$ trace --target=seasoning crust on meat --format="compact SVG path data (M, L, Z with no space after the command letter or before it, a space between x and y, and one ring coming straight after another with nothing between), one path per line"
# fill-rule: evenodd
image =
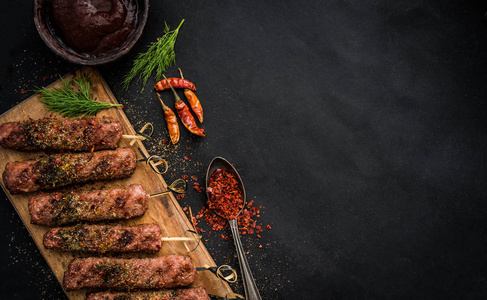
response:
M177 255L169 255L153 258L145 258L141 259L137 258L128 259L110 258L97 258L95 257L74 259L69 265L64 274L63 285L67 291L77 290L85 288L96 289L130 290L139 289L163 289L185 287L190 285L194 282L196 275L196 270L189 256Z
M206 291L204 287L197 287L193 288L172 290L147 291L129 292L120 292L112 291L92 293L88 294L86 300L152 300L156 299L175 300L211 300Z
M60 251L74 251L104 253L129 252L156 252L160 250L162 245L161 235L162 236L161 229L158 224L142 224L133 226L111 225L88 225L78 224L74 226L53 228L44 234L43 244L45 248Z
M106 150L89 153L68 153L45 155L33 160L18 162L11 162L7 163L3 175L4 184L11 194L17 194L37 191L43 189L52 189L72 184L89 182L90 181L123 178L131 176L135 170L136 166L136 156L135 151L130 147L113 150Z
M140 184L132 184L125 188L116 188L79 192L70 191L66 192L43 193L33 196L29 201L29 209L32 224L53 226L57 226L69 224L82 221L94 222L108 220L127 219L141 216L148 210L148 195L144 189Z
M45 150L85 151L113 149L117 148L119 142L122 136L123 128L120 122L111 118L105 117L103 118L63 119L58 119L46 118L35 120L29 120L21 122L11 122L0 125L0 145L5 148L24 151Z

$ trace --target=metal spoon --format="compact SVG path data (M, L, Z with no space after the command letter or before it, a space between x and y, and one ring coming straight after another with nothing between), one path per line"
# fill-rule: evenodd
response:
M215 157L210 163L207 170L206 181L206 187L208 191L209 181L211 176L218 168L234 175L238 182L238 186L242 192L243 206L235 219L228 219L235 245L244 285L245 299L250 300L260 300L261 298L250 269L240 238L237 221L237 218L245 206L246 202L246 196L243 182L237 171L228 161L221 157ZM207 192L208 199L210 197L209 193ZM225 218L224 216L220 215L217 210L216 213Z

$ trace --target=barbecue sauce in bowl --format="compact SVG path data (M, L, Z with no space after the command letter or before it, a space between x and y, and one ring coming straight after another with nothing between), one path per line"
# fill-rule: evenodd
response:
M49 0L49 15L52 27L60 40L68 47L78 54L84 56L101 56L122 47L136 27L137 21L137 4L136 0Z

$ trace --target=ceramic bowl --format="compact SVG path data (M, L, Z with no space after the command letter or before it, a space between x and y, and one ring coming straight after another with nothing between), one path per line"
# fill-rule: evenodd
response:
M65 45L61 38L57 34L51 22L49 12L49 0L35 0L34 5L34 19L35 25L40 36L49 48L56 54L69 62L81 65L103 65L115 61L128 53L140 37L146 24L149 8L149 0L136 0L137 4L137 21L136 26L132 32L125 41L117 48L95 56L82 55Z

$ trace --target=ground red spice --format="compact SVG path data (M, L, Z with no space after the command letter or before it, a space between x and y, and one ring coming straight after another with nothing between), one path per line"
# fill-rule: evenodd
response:
M256 234L258 238L261 238L260 234L263 230L264 226L260 223L259 225L254 219L256 217L260 217L260 213L261 205L254 206L254 200L247 202L246 206L237 218L239 230L242 235L247 235ZM212 231L217 231L229 228L228 220L215 213L214 209L206 207L203 207L198 213L197 215L190 215L187 209L185 212L192 221L198 233L202 234L206 232L205 230L197 226L199 221L203 219L206 221L207 225L211 227ZM200 185L197 181L200 179L192 174L191 178L193 181L193 188L200 193L206 191L205 187ZM220 234L220 238L226 241L230 240L230 237ZM191 176L183 175L182 178L186 180ZM212 232L208 232L208 236L211 236ZM270 229L269 224L266 228ZM234 185L237 183L231 183Z
M222 169L217 169L210 177L207 190L209 198L208 201L209 208L214 210L221 216L229 220L231 219L235 219L243 207L244 203L242 193L238 185L238 181L233 174L229 173Z
M257 223L253 218L259 215L261 206L253 206L254 200L248 202L241 214L237 217L237 221L240 233L243 235L248 234L260 234L263 230L262 225ZM195 218L197 220L204 219L209 226L215 231L221 230L229 227L228 221L222 217L216 214L213 210L206 207L203 207L198 213ZM222 238L223 240L227 239Z

